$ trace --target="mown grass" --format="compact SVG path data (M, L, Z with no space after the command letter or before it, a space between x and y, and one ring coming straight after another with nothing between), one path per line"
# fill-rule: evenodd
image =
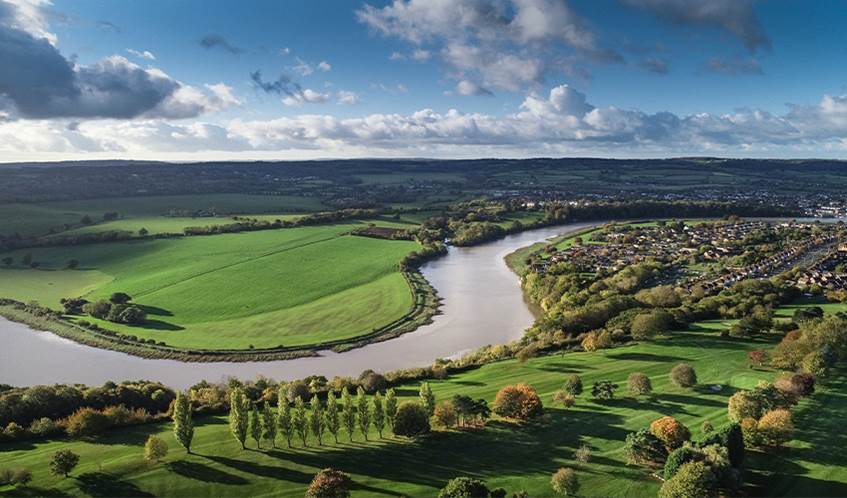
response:
M357 432L354 442L330 443L328 437L319 448L312 439L308 448L268 450L242 450L230 435L224 417L209 417L198 421L194 450L198 455L187 456L176 447L167 424L136 427L113 432L95 442L54 441L0 445L0 467L27 466L35 472L33 484L40 494L100 495L167 496L301 496L313 473L330 465L350 472L356 484L354 496L433 496L451 478L462 475L481 477L492 487L529 490L530 496L550 496L549 475L561 466L576 466L581 482L580 496L616 497L655 496L660 484L647 470L624 464L623 442L627 433L647 426L653 420L667 414L678 418L696 434L705 419L717 425L726 421L726 399L737 390L752 387L760 380L773 378L778 372L749 368L746 358L748 350L772 345L776 339L742 340L719 337L720 321L701 324L662 340L591 353L569 353L532 359L524 363L509 359L431 383L438 400L460 393L492 401L500 386L522 381L534 385L546 405L543 419L522 426L495 419L484 429L439 432L416 443L391 437L378 441L372 430L368 443ZM844 496L844 466L839 421L844 408L843 378L839 376L796 410L799 437L779 458L753 453L750 458L751 478L750 493L778 496ZM568 410L552 405L551 396L572 372L581 375L588 389L595 380L610 380L622 385L616 400L605 402L593 401L587 393L578 397L576 406ZM49 475L47 465L48 456L64 447L82 454L82 463L69 480ZM142 462L142 445L148 433L157 433L171 444L171 454L159 465ZM700 384L696 389L680 389L669 384L668 371L682 360L695 366ZM652 380L655 395L637 399L625 394L625 378L635 370L647 374ZM585 443L592 448L591 462L581 467L573 461L573 452ZM416 399L418 383L397 387L401 399ZM771 472L780 472L779 478L767 477Z
M89 299L107 298L113 292L127 292L148 311L148 324L136 327L102 323L107 328L185 348L238 349L301 345L365 334L402 316L412 308L412 295L397 267L398 260L419 246L410 241L392 241L343 235L362 223L352 223L232 234L32 249L12 253L17 262L27 252L42 265L39 269L0 269L0 296L26 301L33 300L58 309L60 297L84 296ZM63 270L71 257L81 262L78 270Z

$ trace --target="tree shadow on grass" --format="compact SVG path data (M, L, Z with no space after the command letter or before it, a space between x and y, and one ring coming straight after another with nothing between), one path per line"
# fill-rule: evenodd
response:
M242 477L222 471L200 463L183 460L171 462L165 465L169 470L184 477L204 482L211 482L229 485L241 485L248 484L248 481Z
M691 361L687 358L668 355L662 355L647 353L640 353L627 352L623 353L610 353L605 356L609 359L639 361L656 362Z
M81 491L87 495L94 497L152 497L153 495L140 489L135 485L129 482L121 480L117 475L103 472L91 472L80 475L76 478L77 484Z
M220 464L242 472L283 481L295 482L303 484L307 484L311 481L313 476L305 473L282 467L259 464L251 461L247 461L214 455L200 455L206 458ZM277 450L272 450L266 454L272 455L279 452Z
M577 374L585 372L585 371L594 369L594 367L588 365L570 366L564 363L560 364L552 364L546 363L542 365L535 367L538 370L550 372L561 373L575 373Z
M144 310L147 315L164 316L173 316L172 312L163 308L149 305L138 305Z
M160 320L156 320L146 319L143 324L136 325L140 328L156 330L177 331L185 330L185 328L181 326Z
M4 491L0 491L0 496L19 497L68 497L70 495L63 491L53 488L43 488L35 486L29 486L21 487L20 486Z

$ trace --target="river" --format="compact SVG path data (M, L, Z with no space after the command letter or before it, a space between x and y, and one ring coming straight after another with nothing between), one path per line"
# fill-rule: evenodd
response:
M367 368L379 371L429 365L436 359L453 357L489 344L503 343L519 338L534 319L520 287L518 278L506 266L504 257L515 250L560 234L583 229L597 222L569 224L526 231L486 244L465 248L450 247L447 255L424 265L420 270L436 289L443 300L440 314L435 316L432 323L400 337L342 353L324 352L318 357L266 362L236 362L186 363L173 360L152 360L82 345L47 332L31 330L26 326L0 318L0 383L18 386L59 383L77 383L100 385L109 380L143 379L160 381L175 388L185 388L203 379L213 382L232 377L252 379L260 375L279 380L289 380L314 375L334 376L357 375Z

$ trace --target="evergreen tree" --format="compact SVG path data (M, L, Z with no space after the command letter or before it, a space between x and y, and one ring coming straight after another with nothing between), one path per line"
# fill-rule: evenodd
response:
M385 401L385 414L389 425L393 432L394 426L394 422L397 410L397 401L394 389L392 388L387 391Z
M385 415L382 398L379 392L376 392L372 400L373 406L372 412L373 423L378 432L380 439L383 437L383 432L385 425Z
M258 407L254 404L252 408L250 422L250 433L251 437L255 440L257 445L257 449L261 449L261 445L262 429L261 425L259 412Z
M338 434L340 426L338 407L334 391L329 391L327 401L327 405L324 413L325 419L325 427L333 436L337 445L338 443Z
M192 418L192 411L190 401L182 392L178 391L174 402L173 417L173 429L174 435L179 444L185 448L190 455L191 453L190 447L193 438L194 430Z
M342 412L341 417L343 426L348 434L349 440L353 442L353 434L356 424L356 414L354 408L352 397L346 387L342 392Z
M295 405L292 424L294 430L300 437L304 446L307 446L308 424L307 415L305 405L305 403L299 395L295 401Z
M323 412L320 401L317 395L316 395L311 398L310 404L311 412L310 411L309 422L310 430L317 440L319 445L322 445L322 437L325 427Z
M294 434L292 420L291 407L283 393L283 389L280 389L280 392L277 419L277 424L280 434L286 439L288 447L291 448L291 441Z
M434 394L433 394L429 385L427 382L423 382L420 387L419 396L424 407L429 416L431 416L434 414L436 402Z
M357 412L359 427L366 441L368 440L368 432L371 419L369 406L364 389L360 386L357 391Z
M276 420L274 418L269 403L265 401L262 412L262 438L271 441L272 448L275 448L275 441L277 430Z
M247 435L248 425L248 405L249 401L246 397L242 388L236 387L231 390L230 397L230 402L229 423L232 434L241 445L244 450Z

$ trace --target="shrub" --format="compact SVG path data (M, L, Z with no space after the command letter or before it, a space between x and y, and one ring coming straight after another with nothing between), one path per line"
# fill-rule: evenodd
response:
M682 465L676 473L673 478L665 482L660 489L659 494L659 498L706 498L717 496L717 492L715 488L715 479L711 470L707 467L705 462L688 462Z
M791 376L790 380L793 386L794 385L801 396L807 396L813 394L815 389L815 378L813 374L805 373L799 373Z
M758 422L757 428L763 442L768 445L778 447L789 441L793 438L794 426L791 417L791 413L785 409L777 409L765 413Z
M614 394L615 390L619 387L618 384L613 383L610 381L598 381L593 384L592 391L592 397L602 400L610 400L614 398Z
M554 403L558 403L562 404L566 408L570 408L575 405L575 399L573 395L567 393L563 390L558 390L554 392L552 399L553 398Z
M72 437L81 437L92 436L100 433L107 429L110 424L110 419L103 413L88 406L77 411L68 418L65 424L67 434Z
M738 391L729 398L727 411L729 419L735 422L739 422L745 418L751 418L758 419L762 413L762 405L761 398L751 391Z
M650 425L650 432L660 440L670 450L680 447L684 442L689 440L691 435L687 427L673 417L666 416L653 421Z
M674 477L682 465L688 462L702 459L700 452L693 448L688 446L683 446L672 451L668 456L663 471L663 479L668 480Z
M579 463L584 465L590 461L591 455L591 448L588 444L583 444L575 451L574 456L574 460Z
M673 368L670 373L670 379L673 384L679 387L688 388L692 387L697 384L697 379L695 370L688 364L684 363L680 363Z
M26 435L26 430L15 422L10 422L3 431L3 436L9 439L14 440L21 438Z
M485 483L481 480L467 477L459 477L450 480L440 491L438 495L439 498L487 498L489 495L489 490Z
M493 411L502 417L525 420L541 415L543 408L542 402L535 389L526 384L518 384L514 386L506 386L500 389L495 398L493 406Z
M60 428L56 422L47 417L43 417L34 421L33 421L29 428L30 433L36 436L44 436L52 434L59 431Z
M704 420L702 424L700 429L702 434L707 435L713 432L714 428L710 421L708 420Z
M734 468L738 469L742 468L746 452L743 435L741 427L738 423L728 423L709 434L706 438L698 442L698 446L703 447L716 444L727 448L730 463Z
M145 443L144 452L144 459L150 461L154 461L158 463L162 458L166 457L169 449L167 443L160 438L154 435L150 435Z
M763 445L763 440L761 434L758 429L758 424L757 420L751 417L748 417L741 420L740 425L742 430L744 443L745 447L759 447Z
M458 420L457 413L453 402L448 399L437 404L434 413L433 418L436 425L441 427L448 428L456 425Z
M62 449L53 454L50 463L50 471L55 475L60 475L67 477L79 463L79 455L67 449Z
M768 360L769 356L767 350L758 349L749 352L747 356L750 363L756 366L760 367L764 365Z
M425 409L420 403L409 401L405 401L398 406L394 421L394 433L399 436L416 437L430 432L430 428L429 417Z
M388 387L388 383L386 379L383 375L372 370L365 370L359 377L359 383L367 394L372 394L379 391L383 391Z
M633 396L646 395L652 393L652 384L649 378L644 373L635 372L630 374L627 380L627 383L629 391Z
M573 396L577 396L581 394L583 390L583 385L581 377L579 375L573 374L566 379L563 389L566 393Z
M575 494L578 489L579 485L575 471L572 469L563 467L553 474L551 480L551 486L555 493L561 496L571 496Z
M305 494L305 498L345 498L350 496L349 488L351 487L352 481L346 473L332 468L325 468L318 472L312 480Z
M667 451L663 442L646 429L643 429L636 432L628 434L626 438L625 451L628 463L640 465L656 463L664 460L667 455Z

